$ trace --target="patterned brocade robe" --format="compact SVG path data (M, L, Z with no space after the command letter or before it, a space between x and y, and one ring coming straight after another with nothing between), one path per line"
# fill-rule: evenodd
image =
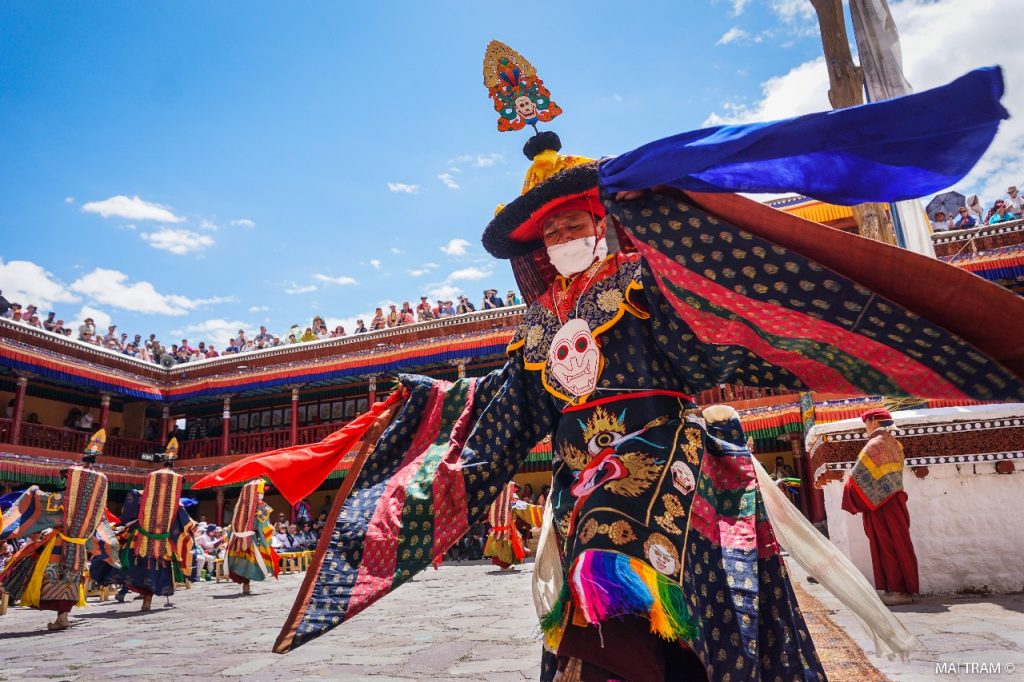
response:
M47 534L24 545L8 563L0 578L0 582L14 601L20 601L20 605L61 612L69 611L73 606L85 606L85 573L91 557L99 556L112 566L119 567L117 539L105 516L107 493L107 477L99 472L79 467L68 469L66 490L62 493L45 493L35 485L26 490L3 516L0 541L29 536L49 530Z
M615 254L568 282L560 280L528 309L514 337L504 367L480 379L452 383L408 375L400 377L406 396L358 472L336 518L329 519L330 540L317 556L274 650L286 651L323 634L358 613L439 557L484 513L542 438L552 435L553 483L550 494L564 577L562 594L542 622L547 648L564 661L577 660L624 679L654 679L674 665L673 651L693 652L710 679L816 680L825 678L799 611L760 496L739 421L706 425L689 395L725 382L800 390L845 384L851 392L899 394L949 385L955 379L900 352L918 337L963 359L956 371L970 375L958 383L968 395L972 376L998 375L1002 390L1021 391L1011 374L946 331L934 329L895 304L877 304L871 316L880 326L900 324L903 336L894 341L876 333L877 325L857 332L850 305L872 304L871 292L792 253L761 240L677 200L656 196L616 213L633 236L640 254ZM585 319L598 348L575 345L566 354L599 354L597 391L575 402L552 366L550 343L565 320ZM668 648L653 656L621 656L622 648L651 637ZM726 292L714 280L724 271L743 278L743 295ZM709 265L703 284L675 268L692 259ZM775 303L786 309L768 317L760 313ZM881 354L893 363L883 369L871 363ZM658 215L658 231L640 221ZM784 288L790 301L776 301Z
M270 518L273 509L262 500L262 481L253 481L242 486L239 498L233 511L229 539L225 556L228 577L236 583L245 584L251 581L262 581L271 576L277 576L279 571L279 558L271 546L272 526Z
M194 522L179 502L184 478L172 470L162 469L148 474L142 495L132 491L126 500L122 513L122 521L130 526L129 535L131 539L122 561L126 566L126 583L131 590L143 595L171 596L176 582L182 582L191 576L194 546Z

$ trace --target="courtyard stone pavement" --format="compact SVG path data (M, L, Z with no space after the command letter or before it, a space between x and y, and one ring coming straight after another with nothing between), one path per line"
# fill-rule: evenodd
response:
M234 583L203 582L174 594L174 608L165 608L157 597L151 613L138 612L139 602L90 602L88 607L72 611L72 630L50 634L44 627L53 614L12 607L0 620L0 681L187 678L205 680L335 680L380 682L414 680L505 681L538 679L541 646L530 596L530 564L513 573L500 573L487 564L460 564L427 571L334 631L282 657L269 651L303 577L300 573L253 585L253 597L242 597ZM924 646L906 663L869 658L894 681L959 680L967 681L1024 679L1024 595L1011 595L995 598L932 597L895 610ZM860 624L818 585L808 585L798 567L792 566L794 578L828 607L834 619L870 654L874 652ZM953 672L936 670L936 661L966 665ZM990 673L972 663L1003 664L999 673ZM1007 663L1023 672L1008 672Z

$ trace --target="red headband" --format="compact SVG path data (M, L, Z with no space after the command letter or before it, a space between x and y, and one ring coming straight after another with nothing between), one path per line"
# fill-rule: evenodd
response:
M509 236L512 241L521 242L531 242L543 240L542 229L544 222L554 214L574 210L584 211L594 216L595 220L599 220L607 214L604 206L598 197L596 187L583 194L579 194L550 202L536 211L532 216L513 231Z

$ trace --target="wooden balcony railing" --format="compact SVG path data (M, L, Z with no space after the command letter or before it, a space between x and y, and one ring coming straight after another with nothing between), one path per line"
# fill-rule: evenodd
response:
M286 428L269 431L229 434L229 454L252 454L291 446L291 430ZM222 456L222 438L218 437L184 440L181 445L181 459L189 459ZM336 422L303 426L298 429L298 444L308 444L317 442L346 424L348 420Z
M26 422L22 422L21 426L20 437L18 445L41 449L69 452L82 452L90 436L87 432Z
M40 449L64 452L79 453L83 451L90 435L83 431L22 421L19 441L16 445ZM162 452L163 446L159 442L113 436L108 438L103 452L105 456L132 460L139 459L143 453ZM13 419L0 419L0 443L11 443Z

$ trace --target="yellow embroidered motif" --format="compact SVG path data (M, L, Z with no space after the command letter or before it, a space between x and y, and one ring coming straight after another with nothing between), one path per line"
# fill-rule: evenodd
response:
M627 468L629 475L625 478L608 482L605 486L609 492L619 495L630 497L637 497L647 490L660 474L663 467L653 458L638 452L631 452L618 457Z

